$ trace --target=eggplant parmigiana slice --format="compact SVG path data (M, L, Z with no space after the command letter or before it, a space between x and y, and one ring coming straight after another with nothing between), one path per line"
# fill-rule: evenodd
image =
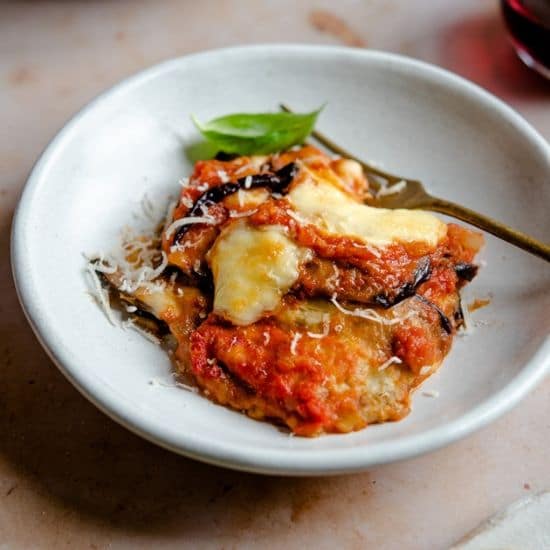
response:
M178 343L174 355L177 372L192 378L207 398L259 419L267 419L287 426L296 434L305 436L357 430L371 423L397 420L409 413L411 391L438 369L463 321L458 290L476 275L474 257L484 242L480 234L453 224L446 224L425 211L374 209L363 202L369 197L368 183L357 162L333 158L310 146L273 155L198 162L156 241L148 244L149 272L144 277L141 256L129 247L127 256L141 271L141 281L128 282L127 270L103 263L95 264L112 290L135 312L148 320L157 319Z

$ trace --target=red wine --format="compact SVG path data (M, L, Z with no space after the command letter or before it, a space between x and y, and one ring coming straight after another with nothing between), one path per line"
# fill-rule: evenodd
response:
M550 78L550 0L501 0L503 15L517 52L522 61L548 78Z

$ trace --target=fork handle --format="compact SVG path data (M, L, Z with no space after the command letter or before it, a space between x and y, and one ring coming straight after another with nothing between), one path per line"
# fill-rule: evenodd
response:
M550 262L550 246L526 234L511 228L500 222L453 202L437 198L432 198L434 199L425 204L418 207L434 211L457 218L492 234L512 244L544 259Z

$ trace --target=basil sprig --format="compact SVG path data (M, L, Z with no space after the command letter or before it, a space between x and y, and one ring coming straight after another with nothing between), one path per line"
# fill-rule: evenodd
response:
M312 131L322 107L315 111L303 114L283 112L277 113L242 113L232 114L216 118L204 123L199 122L193 115L192 120L206 140L225 153L244 155L273 153L303 142Z

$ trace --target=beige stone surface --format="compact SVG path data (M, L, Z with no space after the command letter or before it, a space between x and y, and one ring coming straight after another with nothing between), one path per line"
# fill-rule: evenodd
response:
M0 328L0 548L295 548L444 548L508 502L550 486L550 380L546 380L512 412L471 437L432 454L401 463L374 468L364 474L334 478L294 479L248 475L208 466L173 455L139 439L105 417L75 391L46 357L27 325L16 298L9 267L9 229L17 197L38 154L67 119L94 95L127 75L166 58L200 50L236 44L281 41L354 45L400 52L439 64L467 77L504 99L523 114L546 138L550 138L550 85L519 64L505 40L496 1L418 0L263 1L183 0L24 0L0 2Z

